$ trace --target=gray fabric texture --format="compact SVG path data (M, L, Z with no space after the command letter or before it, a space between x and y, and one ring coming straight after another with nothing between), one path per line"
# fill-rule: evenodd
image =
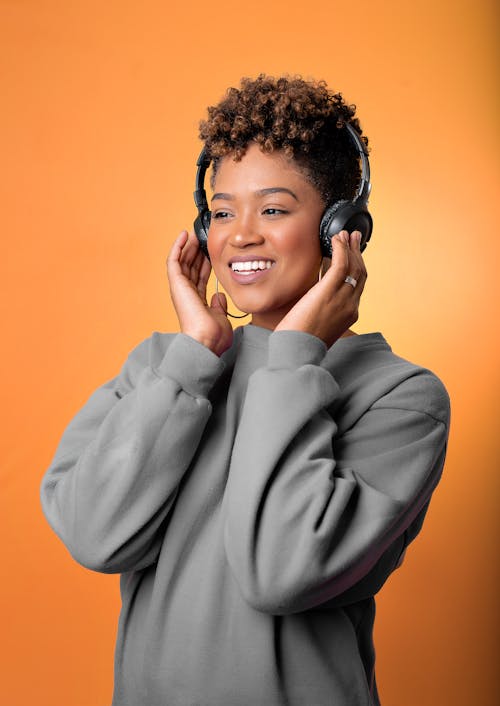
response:
M116 648L113 706L372 706L379 703L375 681L372 635L376 594L420 529L429 501L442 472L449 426L449 398L436 375L395 355L380 333L341 338L329 350L317 337L294 331L273 332L250 325L236 329L232 347L220 358L185 334L154 334L132 352L118 377L98 389L69 425L42 482L42 503L47 519L77 561L95 571L121 574L122 606Z

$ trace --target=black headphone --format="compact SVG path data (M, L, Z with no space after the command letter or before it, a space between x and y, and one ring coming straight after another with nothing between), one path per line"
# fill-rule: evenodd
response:
M342 230L350 232L357 230L361 232L361 241L360 250L364 250L372 234L373 222L367 207L371 188L370 179L370 169L367 150L366 146L357 132L349 123L344 123L357 150L361 164L361 177L357 192L353 200L340 200L327 207L321 219L319 234L322 256L331 258L332 251L331 244L331 238ZM197 160L197 169L194 198L198 214L194 222L194 229L202 251L208 257L207 243L211 217L204 185L205 175L211 161L204 147Z

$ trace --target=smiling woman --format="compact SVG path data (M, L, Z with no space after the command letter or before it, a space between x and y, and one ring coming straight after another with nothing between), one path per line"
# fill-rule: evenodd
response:
M157 333L136 347L115 379L97 390L66 431L42 485L42 502L47 518L78 562L94 570L121 573L122 607L116 648L114 706L261 706L378 706L373 643L375 596L419 532L444 464L449 424L449 399L435 374L396 356L380 333L355 334L349 327L355 322L366 276L361 250L367 233L342 229L328 243L332 266L325 268L322 235L340 205L355 198L362 176L360 157L347 132L362 133L353 108L319 82L261 76L232 89L201 125L201 136L214 167L212 209L207 215L207 241L184 230L174 242L167 264L171 295L180 326L179 334ZM234 330L228 320L226 295L205 296L212 269L238 307L252 316L251 323Z

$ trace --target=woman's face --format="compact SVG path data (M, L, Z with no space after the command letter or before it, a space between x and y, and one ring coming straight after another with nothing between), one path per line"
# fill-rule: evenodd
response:
M230 154L221 160L215 179L211 221L208 237L208 249L213 269L223 287L240 310L252 314L252 324L273 329L298 300L317 282L322 258L320 249L319 226L324 206L319 194L301 172L296 164L280 152L265 155L256 144L251 144L240 162L235 162Z

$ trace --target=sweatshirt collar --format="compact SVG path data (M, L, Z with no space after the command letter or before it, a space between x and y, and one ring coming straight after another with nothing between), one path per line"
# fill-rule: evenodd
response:
M350 351L355 351L375 346L391 350L389 345L381 332L371 332L373 333L359 334L338 339L327 352L326 357L338 352L347 353ZM269 337L274 331L252 324L247 324L237 328L235 331L237 338L255 347L267 346Z

